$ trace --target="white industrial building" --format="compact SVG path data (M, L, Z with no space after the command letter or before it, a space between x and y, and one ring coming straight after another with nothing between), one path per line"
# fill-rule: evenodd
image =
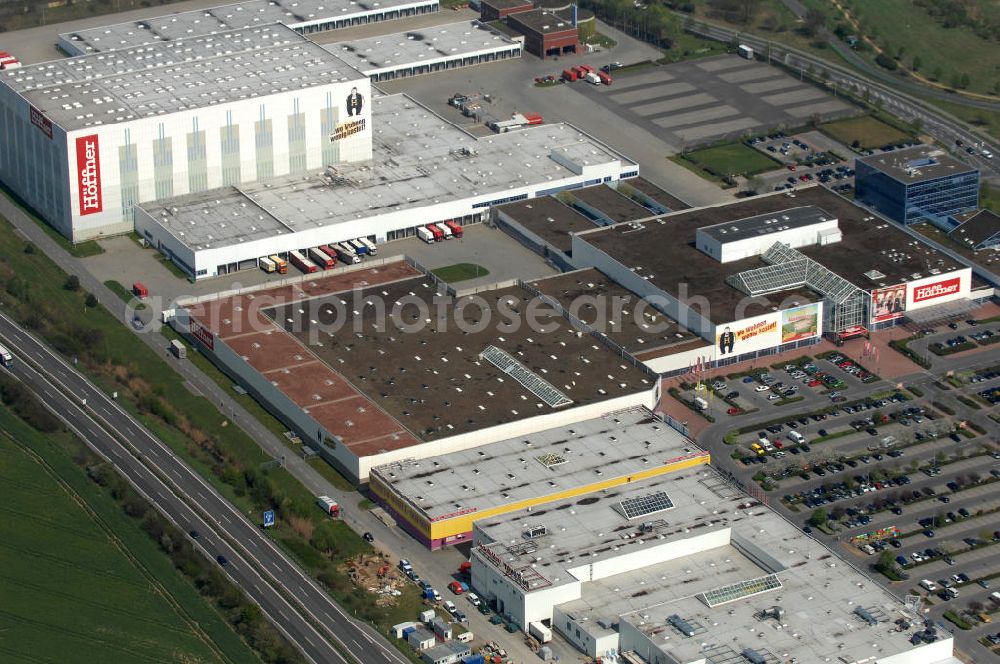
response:
M158 17L59 34L58 47L70 56L80 55L215 34L235 29L251 28L281 23L300 33L309 34L439 11L439 0L381 0L369 4L352 0L298 0L289 3L272 0L250 0L203 9L163 15Z
M841 235L836 218L823 210L814 206L790 208L779 213L769 213L738 220L698 228L696 234L696 245L698 249L722 263L727 263L764 254L776 241L793 248L840 241Z
M919 614L768 508L732 487L715 470L702 466L572 500L475 522L472 556L472 589L525 631L555 630L591 658L654 664L704 664L708 662L831 662L883 664L955 664L952 636L942 628L927 629Z
M4 119L0 133L0 178L60 232L75 242L134 230L133 208L137 203L323 168L333 164L371 159L371 100L369 79L335 56L283 25L271 24L26 66L0 74L0 110Z
M233 186L165 200L135 208L135 230L196 279L256 267L257 258L364 236L379 242L415 235L418 225L450 219L463 224L481 221L492 205L546 195L553 192L638 175L638 166L582 131L565 124L541 125L513 133L477 138L441 118L411 98L401 94L376 97L372 102L372 162L342 164L309 173L237 187Z
M323 44L325 48L370 77L373 82L378 82L521 57L523 48L523 37L510 37L479 21L462 21L453 23L367 38Z

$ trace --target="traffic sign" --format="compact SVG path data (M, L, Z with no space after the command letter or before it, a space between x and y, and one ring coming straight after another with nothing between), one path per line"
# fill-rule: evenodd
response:
M275 521L275 512L272 510L263 512L263 526L266 528L274 525Z

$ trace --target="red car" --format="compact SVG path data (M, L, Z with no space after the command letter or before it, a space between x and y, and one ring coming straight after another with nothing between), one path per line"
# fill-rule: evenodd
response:
M773 444L776 449L782 449L783 447L783 443L780 443L782 442L776 440Z
M820 380L816 379L811 379L807 384L807 386L812 387L816 387L821 385L822 383Z
M735 407L732 407L727 410L727 414L730 415L738 415L743 413L743 409Z
M795 171L796 169L796 165L792 164L788 164L787 167L789 171Z

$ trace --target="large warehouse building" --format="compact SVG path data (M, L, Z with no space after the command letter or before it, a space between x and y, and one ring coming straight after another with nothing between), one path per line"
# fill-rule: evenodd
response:
M325 48L353 66L376 82L385 81L522 57L523 39L512 38L479 21L463 21L392 34L322 44Z
M271 0L248 0L209 8L163 15L159 17L59 34L58 47L71 56L88 54L214 34L236 29L253 28L280 23L300 33L309 34L439 11L439 0L384 0L368 3L351 0L297 0L288 4Z
M345 62L283 25L274 24L127 48L14 69L0 73L0 111L3 115L0 178L54 227L75 242L134 230L133 209L137 203L322 168L333 164L371 160L372 134L370 80Z
M601 416L608 412L641 406L651 410L660 398L658 377L642 364L622 356L599 335L581 332L556 311L538 312L539 325L555 324L555 330L538 329L515 312L524 312L534 293L516 284L504 284L472 295L442 300L437 282L398 258L375 258L356 268L303 276L293 286L263 287L191 302L172 312L175 327L188 335L198 347L328 460L357 482L367 480L372 466L460 451Z
M776 513L736 490L711 468L702 465L589 494L584 500L569 499L473 522L472 586L479 596L524 631L556 630L590 658L653 664L703 664L707 662L842 662L878 664L955 664L952 635L943 627L925 624L923 617Z
M540 518L546 512L540 507L556 501L581 497L601 491L618 490L625 484L710 463L709 453L696 447L644 408L632 408L572 424L437 457L405 460L373 468L369 480L371 491L409 533L432 550L471 540L473 522L529 508Z
M418 225L449 220L463 224L481 221L493 205L547 195L560 190L636 176L639 166L574 127L563 124L542 125L506 134L476 138L404 95L386 95L365 103L365 113L371 107L371 163L348 163L303 175L271 179L263 183L213 190L143 205L135 211L135 229L195 279L256 267L258 258L359 237L370 237L378 242L415 235Z
M570 262L577 268L594 267L706 341L700 348L683 349L646 361L650 367L663 374L683 372L695 362L715 367L816 343L822 335L841 340L889 325L905 316L918 319L971 307L973 294L971 269L910 237L892 225L822 187L814 186L725 204L688 210L571 234Z

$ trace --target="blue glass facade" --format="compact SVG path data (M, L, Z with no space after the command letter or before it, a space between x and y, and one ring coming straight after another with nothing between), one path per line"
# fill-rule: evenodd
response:
M856 198L893 220L906 225L921 221L939 219L978 208L980 179L979 172L975 170L907 183L899 180L884 172L874 165L858 160L856 164Z

